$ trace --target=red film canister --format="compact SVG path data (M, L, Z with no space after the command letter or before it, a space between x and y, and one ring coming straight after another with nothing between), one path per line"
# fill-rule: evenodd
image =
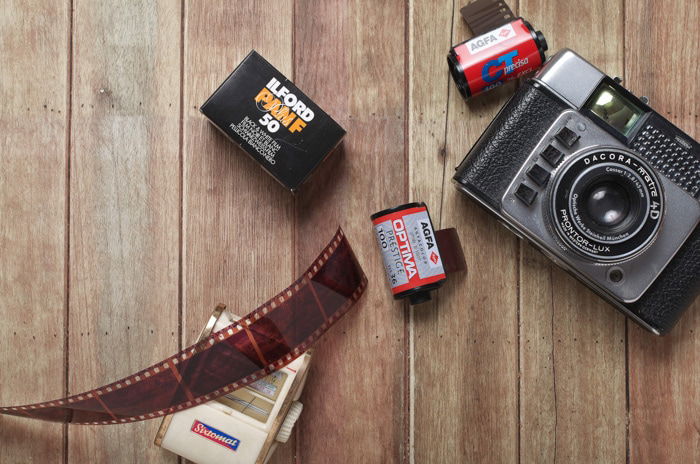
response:
M521 77L539 68L545 60L544 52L548 49L547 43L542 33L534 30L530 24L521 18L513 21L453 47L448 54L448 64L452 75L462 96L466 99L503 84L505 82Z

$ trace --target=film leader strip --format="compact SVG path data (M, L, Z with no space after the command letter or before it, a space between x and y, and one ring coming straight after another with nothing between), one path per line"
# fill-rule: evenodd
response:
M435 231L435 236L439 251L442 258L443 266L446 275L467 270L467 266L466 261L458 234L455 228L448 228Z
M66 423L97 425L128 423L160 417L204 403L239 389L281 368L300 356L332 325L351 308L364 292L368 281L341 228L307 270L290 286L238 321L150 367L110 384L61 399L22 406L0 407L1 414Z
M460 9L460 13L474 35L478 36L490 31L510 22L515 20L516 18L509 6L502 0L476 0L466 5Z

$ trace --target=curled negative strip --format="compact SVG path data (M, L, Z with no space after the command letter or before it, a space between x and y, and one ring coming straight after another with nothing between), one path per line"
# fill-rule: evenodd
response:
M110 424L127 423L159 417L201 404L238 389L286 365L304 353L327 329L349 310L365 291L367 280L342 230L338 229L334 237L307 270L294 283L253 311L236 322L150 367L110 384L61 399L22 406L0 407L1 414L75 424Z

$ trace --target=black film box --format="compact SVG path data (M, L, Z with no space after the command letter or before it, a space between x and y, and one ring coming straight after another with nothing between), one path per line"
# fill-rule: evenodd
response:
M296 190L339 143L345 134L345 130L289 80L255 51L251 52L202 106L200 110L213 124L239 145L282 184L292 191Z

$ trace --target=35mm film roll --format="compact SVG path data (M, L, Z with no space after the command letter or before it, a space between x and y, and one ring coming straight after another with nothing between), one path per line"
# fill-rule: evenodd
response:
M422 202L414 202L383 210L371 215L372 222L383 261L387 280L395 299L408 298L412 305L421 304L431 299L430 292L439 288L448 279L446 274L466 270L466 264L460 241L454 228L435 231L426 205Z
M517 18L503 0L476 0L469 3L460 10L465 21L476 36L452 47L447 58L450 72L462 96L467 99L496 87L508 81L525 76L539 68L545 62L545 52L548 48L546 40L541 31L536 31L524 18Z
M113 424L133 422L163 416L207 402L253 382L288 364L301 355L360 298L366 288L367 280L342 230L338 229L334 237L310 266L294 283L259 307L236 322L150 367L110 384L75 395L46 402L20 406L0 407L0 413L22 417L77 424Z

